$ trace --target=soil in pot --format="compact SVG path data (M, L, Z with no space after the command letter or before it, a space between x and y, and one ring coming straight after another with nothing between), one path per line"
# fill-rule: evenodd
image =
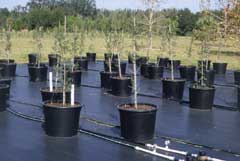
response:
M80 87L81 85L81 80L82 72L80 70L76 70L72 72L70 72L67 74L69 78L70 78L72 83L77 87Z
M119 71L119 69L118 62L112 62L111 64L112 72L114 72L118 73ZM121 69L121 73L124 75L126 73L127 63L121 62L120 65ZM109 66L108 62L104 62L104 69L107 73L109 70Z
M60 56L57 54L49 54L48 57L49 63L49 67L53 67L57 65L58 64L60 60Z
M0 63L0 68L4 68L3 69L2 75L5 77L14 77L15 76L17 64L13 63Z
M96 53L86 53L88 62L95 62L96 60Z
M112 85L111 92L113 95L123 97L130 96L132 92L132 81L131 77L126 77L122 76L124 77L119 78L121 77L111 77L111 83Z
M206 70L208 71L204 71L205 76L206 80L204 80L204 83L208 86L213 86L215 81L215 71L213 70ZM198 80L201 79L201 75L202 75L201 71L198 71L197 77L198 75Z
M36 64L37 62L37 54L29 54L28 56L29 64Z
M238 70L239 71L234 71L234 81L236 85L240 85L240 71Z
M100 72L101 85L101 89L102 88L110 90L112 88L111 77L114 77L118 75L118 73L114 72L108 72L102 71L104 72Z
M82 70L87 71L88 69L88 61L86 57L75 57L74 60L75 65L76 63L76 67L78 70Z
M151 79L155 79L162 78L163 77L164 67L159 66L155 64L149 64L147 67L147 69L148 73L147 78Z
M38 65L34 65L32 66L28 66L29 76L29 80L32 82L42 82L47 81L48 67L44 65L40 65L40 67L36 66Z
M79 125L80 112L82 107L83 106L78 103L75 103L74 107L69 104L64 105L61 103L55 103L45 102L43 106L45 122L45 124L44 128L45 132L48 136L59 137L71 137L77 135L78 131Z
M163 98L178 100L178 101L182 100L184 89L185 81L187 80L183 79L173 79L175 80L170 79L166 78L168 79L163 79L162 82L163 87L162 90L163 88L162 94L163 92Z
M206 60L208 61L204 60L198 60L198 70L201 70L202 68L202 61L203 63L203 69L206 70L210 70L211 64L211 60Z
M208 110L212 109L213 105L215 92L215 88L214 87L202 86L193 86L189 87L189 92L190 108L204 110Z
M136 142L140 142L149 140L153 139L155 130L156 114L157 110L157 106L151 104L139 103L138 105L138 109L135 108L133 104L126 104L118 106L118 108L120 115L121 132L121 136L130 141Z
M196 67L194 66L180 66L179 69L181 78L188 80L186 81L191 81L191 82L195 81L195 79Z
M6 84L0 84L0 112L5 111L7 107L7 101L9 97L9 92L10 86Z
M226 73L227 67L227 63L213 63L213 69L215 72L215 74L224 75Z
M164 68L168 68L169 60L169 58L158 58L158 65L164 67Z
M148 64L142 64L140 68L141 77L142 76L147 77L148 76L147 65Z
M43 102L49 101L51 102L55 102L62 101L63 99L63 92L62 88L57 88L56 90L54 87L52 93L49 88L43 88L39 91L41 91L42 101ZM68 102L69 103L71 99L71 93L70 91L66 91L66 102Z

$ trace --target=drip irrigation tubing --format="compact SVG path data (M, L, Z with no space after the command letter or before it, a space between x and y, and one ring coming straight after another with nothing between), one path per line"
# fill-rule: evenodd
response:
M212 151L227 153L232 155L236 157L240 157L240 153L229 150L222 149L220 148L216 148L211 146L199 144L193 143L192 142L181 139L176 138L167 136L157 135L156 138L160 138L165 140L169 140L176 143L192 146L196 148L203 148L208 149ZM29 120L40 122L44 122L44 119L42 118L29 116L25 114L21 113L17 111L16 111L10 107L8 107L7 110L9 112L16 116ZM118 128L119 130L120 126L119 125L115 125L107 123L101 121L86 117L82 117L82 118L87 120L88 121L101 126L105 126L113 128ZM108 136L114 138L118 138L119 140L119 137ZM139 145L143 145L143 143L138 143ZM104 135L106 134L102 134L100 135Z

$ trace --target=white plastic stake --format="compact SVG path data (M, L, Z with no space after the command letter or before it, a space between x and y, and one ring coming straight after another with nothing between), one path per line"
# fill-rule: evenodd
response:
M50 92L54 91L53 90L53 73L51 72L49 72L49 82Z
M73 83L71 86L71 105L73 106L75 103L75 87Z

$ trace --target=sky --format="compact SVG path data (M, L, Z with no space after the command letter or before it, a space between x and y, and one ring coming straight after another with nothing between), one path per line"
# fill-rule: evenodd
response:
M139 4L138 0L96 0L97 8L115 9L121 9L128 8L133 9L138 8L142 8L141 4ZM178 8L176 9L184 8L188 8L194 12L195 12L199 11L199 0L164 0L166 1L162 8ZM13 10L14 6L20 5L24 5L30 0L0 0L0 8L2 8L6 7Z

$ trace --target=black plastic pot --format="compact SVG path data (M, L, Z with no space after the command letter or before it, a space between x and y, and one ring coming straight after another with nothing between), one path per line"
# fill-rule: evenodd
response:
M59 137L71 137L77 135L79 126L80 110L81 112L82 105L81 105L78 103L73 107L69 105L68 106L64 106L60 104L52 104L48 102L45 102L43 106L45 122L45 126L44 127L45 132L48 136Z
M9 87L7 93L8 99L10 97L10 93L11 81L13 80L6 78L0 78L0 85L8 85Z
M43 88L39 91L41 91L42 101L43 102L49 101L51 102L55 102L62 101L63 99L63 93L61 88L60 88L57 90L53 89L53 90L51 93L49 88ZM70 102L71 98L71 94L70 91L67 91L66 94L66 102Z
M37 54L29 54L28 56L29 64L36 64L37 62Z
M227 67L227 63L213 63L213 69L215 72L215 74L224 75L226 73Z
M101 86L101 88L107 89L111 89L112 85L111 81L111 77L114 77L118 75L116 72L111 72L113 73L107 72L103 72L105 71L101 72L100 71Z
M47 81L48 67L43 65L42 65L39 67L36 65L32 66L28 66L29 76L29 80L32 82L42 82Z
M118 62L112 62L111 64L112 72L116 72L119 73L119 67ZM121 73L124 75L126 73L127 63L123 62L121 62L120 65L121 69ZM109 72L109 66L108 62L104 62L104 70L107 72Z
M80 71L73 71L75 72L70 72L69 71L68 76L71 80L71 81L75 86L80 87L81 85L81 78L82 72Z
M3 63L4 64L10 63L15 63L15 60L11 59L10 58L9 61L8 60L8 59L0 59L0 64Z
M139 110L133 108L129 109L123 107L127 106L125 104L118 106L118 108L120 115L121 132L121 136L130 141L137 142L137 143L153 139L154 135L156 118L157 106L150 104L146 104L140 103L137 105L145 105L151 107L151 109ZM131 104L126 104L132 106L134 106Z
M200 87L195 87L191 86L190 88L189 86L189 92L190 108L197 109L205 110L209 110L212 109L213 105L215 92L215 88L213 87L204 87L198 86Z
M181 78L188 80L186 81L191 81L191 82L195 81L195 79L196 67L194 66L180 66L179 69Z
M203 69L206 70L210 70L211 64L211 60L206 60L208 61L204 60L198 60L198 70L201 70L202 68L202 61L203 63Z
M169 60L168 63L169 64L168 67L171 68L171 62L173 62L173 67L174 69L178 69L179 68L181 64L181 60L172 60L174 61Z
M86 54L87 56L87 60L90 62L95 62L96 60L96 53L88 53Z
M142 64L140 68L140 72L142 76L147 77L148 77L148 72L147 68L148 64Z
M162 78L163 77L164 67L158 66L155 64L149 64L147 67L147 69L148 73L147 78L151 79L155 79Z
M120 96L124 97L126 96L130 96L132 92L132 81L130 77L121 77L123 78L115 77L111 77L111 85L112 83L111 93L116 96Z
M12 80L8 78L0 78L0 84L6 84L10 86L11 86L11 82Z
M184 90L185 80L186 79L173 79L175 80L168 79L164 79L163 81L162 79L163 91L163 98L178 100L178 101L182 100Z
M6 84L0 84L0 112L5 111L7 106L7 101L9 97L9 90L10 86Z
M57 54L49 54L48 57L49 63L49 67L53 67L57 65L58 64L60 60L60 56Z
M215 81L215 71L213 70L206 70L208 71L204 71L205 76L206 80L204 81L207 86L213 86ZM198 75L197 73L198 77L198 80L201 79L201 74L202 76L201 71L198 71Z
M158 58L158 65L163 67L166 68L168 67L169 62L169 58Z
M0 63L0 68L3 68L3 72L2 73L3 77L14 77L15 76L17 64L13 63L8 63L10 64L6 63Z
M105 53L104 56L104 60L108 62L110 58L111 60L112 57L112 53Z
M82 70L87 71L88 69L88 61L86 57L75 57L74 59L74 63L78 66L76 67L78 70Z
M234 80L236 85L240 85L240 71L238 70L239 71L234 71Z

